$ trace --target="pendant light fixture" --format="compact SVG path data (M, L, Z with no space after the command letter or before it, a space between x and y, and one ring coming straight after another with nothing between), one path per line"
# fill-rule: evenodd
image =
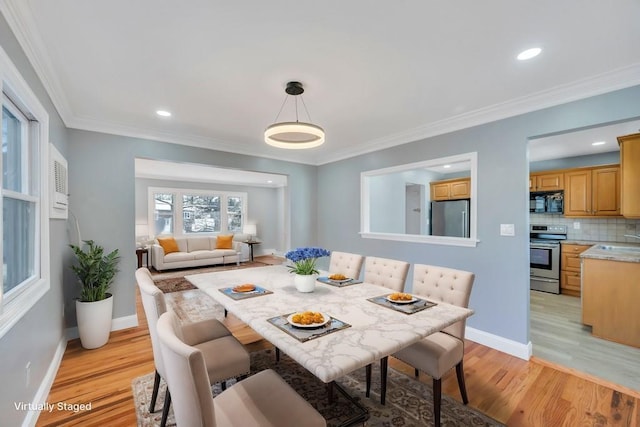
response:
M287 83L285 90L287 95L275 120L275 123L266 128L264 135L266 143L279 148L292 149L304 149L316 147L322 145L325 140L325 133L322 127L309 123L298 121L298 107L297 98L299 95L310 122L311 119L302 96L304 89L300 82L292 81ZM285 104L290 95L294 96L295 104L295 122L277 122L281 112Z

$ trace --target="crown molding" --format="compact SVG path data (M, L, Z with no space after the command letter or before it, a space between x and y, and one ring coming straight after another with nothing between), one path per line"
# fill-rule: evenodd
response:
M62 120L67 125L73 115L70 105L60 82L52 65L34 21L27 2L18 0L0 0L0 11L3 15L44 87Z
M301 159L292 155L287 156L288 153L278 153L278 155L272 155L268 153L262 153L254 147L250 147L245 143L235 141L231 142L209 137L205 137L197 135L179 134L151 129L137 127L118 123L108 122L88 118L74 117L66 124L68 128L76 129L150 140L226 152L251 156L311 165L318 165L315 163Z
M396 134L372 140L355 148L337 151L321 159L316 165L329 163L361 155L447 133L492 122L543 109L638 85L640 84L640 62L628 66L552 88L529 95L493 105L413 128Z

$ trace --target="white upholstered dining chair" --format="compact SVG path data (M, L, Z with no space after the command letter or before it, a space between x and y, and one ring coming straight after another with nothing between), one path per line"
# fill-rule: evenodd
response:
M365 261L364 282L388 288L395 292L403 292L410 264L407 262L397 260L367 256ZM380 360L380 368L382 377L381 402L384 405L386 396L386 375L387 371L388 357L385 357ZM365 395L369 398L370 392L372 366L370 364L366 366L366 388Z
M348 278L355 279L359 279L362 266L364 259L362 255L336 251L332 251L330 257L329 274L342 274Z
M395 292L402 292L404 288L406 278L409 268L409 263L407 262L390 259L375 257L371 257L367 256L365 261L364 282L385 287L390 289Z
M157 326L162 356L165 362L166 380L174 400L173 407L177 426L228 427L244 427L275 426L282 427L297 426L322 427L326 426L326 420L320 414L279 376L272 370L268 369L253 375L233 385L213 399L211 391L208 368L201 350L185 343L180 339L177 319L172 312L166 312L160 318Z
M222 388L226 388L226 380L235 377L242 377L248 374L250 369L249 354L245 349L221 322L216 319L208 319L200 322L182 325L180 329L180 334L183 340L196 348L200 349L204 355L211 385L221 381ZM160 316L167 311L164 295L160 289L154 284L152 277L147 268L140 268L135 273L136 281L139 287L150 334L156 371L149 411L155 413L155 406L161 378L166 379L166 367L161 354L157 330L157 322ZM160 426L164 427L171 402L171 395L167 389Z
M421 370L433 378L433 397L435 426L440 426L441 386L441 379L447 372L455 366L459 388L464 405L468 403L463 369L464 339L466 320L463 320L427 337L416 343L394 354L394 357L414 367L417 378ZM471 272L435 266L416 264L414 268L413 281L413 293L424 297L432 301L441 302L466 308L468 307L471 291L475 276Z

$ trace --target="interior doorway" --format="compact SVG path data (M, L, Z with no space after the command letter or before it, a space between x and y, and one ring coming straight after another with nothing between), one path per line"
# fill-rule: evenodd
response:
M426 213L424 207L424 192L425 186L420 184L407 183L405 187L405 234L425 234L425 215Z

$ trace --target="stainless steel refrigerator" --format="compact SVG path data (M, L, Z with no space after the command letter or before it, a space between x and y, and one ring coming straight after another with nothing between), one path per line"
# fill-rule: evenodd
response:
M430 213L431 235L436 236L469 237L469 216L470 202L467 198L463 200L441 201L435 201L431 202L431 206Z

